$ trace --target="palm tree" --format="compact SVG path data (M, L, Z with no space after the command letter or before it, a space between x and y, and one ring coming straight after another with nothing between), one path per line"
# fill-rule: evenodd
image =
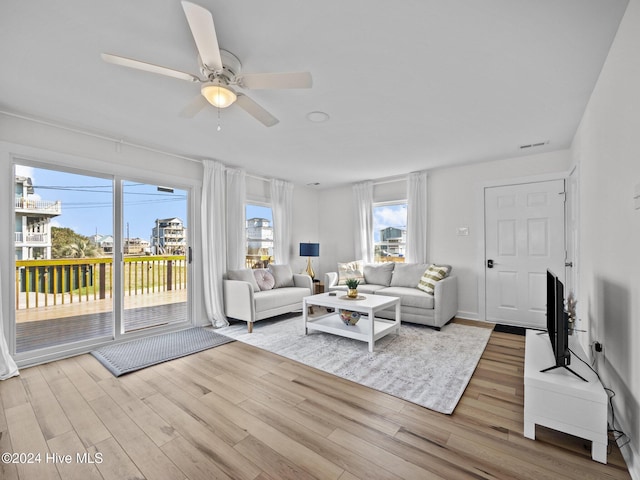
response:
M95 244L85 240L78 239L77 241L71 243L64 246L62 250L62 256L66 258L80 258L95 257L99 256L100 252L98 248Z

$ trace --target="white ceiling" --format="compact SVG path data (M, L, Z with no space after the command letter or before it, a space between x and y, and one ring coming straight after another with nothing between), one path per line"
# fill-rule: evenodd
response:
M199 94L199 85L104 63L99 53L107 52L198 74L196 49L179 0L1 0L0 9L0 109L54 121L194 158L215 158L229 165L244 166L250 173L288 179L302 185L319 181L322 187L369 178L381 178L423 169L568 148L575 132L627 4L627 0L329 0L318 2L291 0L192 0L212 11L220 45L240 58L244 72L311 71L314 84L311 90L257 90L246 93L281 120L277 125L268 129L236 106L221 111L221 131L216 131L218 113L212 106L191 119L182 118L179 111ZM330 114L328 123L311 123L304 117L314 110ZM549 141L541 148L521 150L519 145Z

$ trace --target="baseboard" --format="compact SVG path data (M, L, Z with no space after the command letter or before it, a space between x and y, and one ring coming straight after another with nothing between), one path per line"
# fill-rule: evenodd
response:
M480 319L478 313L476 312L458 311L455 317L458 318L468 320L473 320L480 321Z

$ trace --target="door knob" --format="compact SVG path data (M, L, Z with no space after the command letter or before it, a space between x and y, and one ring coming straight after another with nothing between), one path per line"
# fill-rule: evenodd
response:
M487 260L487 268L493 268L494 266L494 261L492 259L488 259L490 260Z

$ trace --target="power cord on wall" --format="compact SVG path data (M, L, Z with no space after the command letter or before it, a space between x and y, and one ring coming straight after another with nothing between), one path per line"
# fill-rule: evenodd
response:
M621 430L615 428L615 412L613 406L613 399L616 394L612 389L603 386L604 390L607 392L609 405L611 412L611 428L608 428L608 432L612 434L617 445L619 439L626 437L626 441L618 446L621 448L625 446L630 442L630 438ZM594 372L601 384L603 383L599 374L590 364L579 356L572 350L568 348L572 355L583 363ZM609 447L607 453L611 453ZM592 344L590 348L594 348ZM595 356L591 355L594 359Z

